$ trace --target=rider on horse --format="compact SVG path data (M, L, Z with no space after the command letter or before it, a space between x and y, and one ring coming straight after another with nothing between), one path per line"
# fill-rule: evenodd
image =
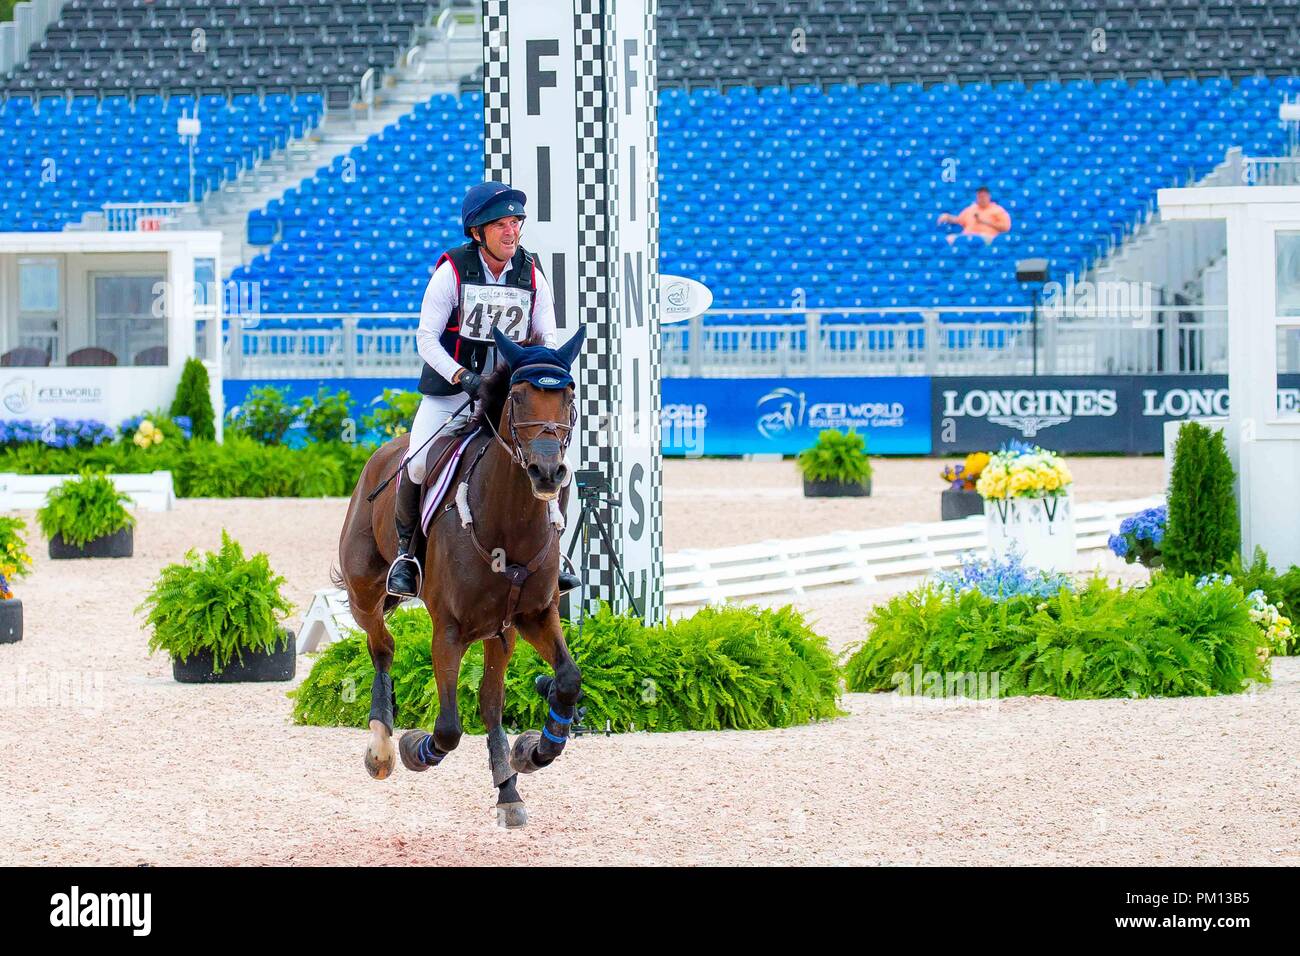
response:
M410 430L409 449L414 453L454 415L463 402L462 394L476 399L483 375L496 363L493 327L518 344L536 332L546 347L555 348L557 341L554 301L550 286L532 255L519 242L525 216L525 193L498 182L484 182L470 188L461 207L462 228L469 242L442 254L424 294L416 342L424 363L418 387L423 396ZM410 546L419 524L420 490L428 467L424 454L412 455L398 483L395 516L399 549L386 580L388 593L405 598L417 596L421 568ZM582 584L575 575L561 571L558 578L561 594ZM462 410L451 430L468 420L468 413Z

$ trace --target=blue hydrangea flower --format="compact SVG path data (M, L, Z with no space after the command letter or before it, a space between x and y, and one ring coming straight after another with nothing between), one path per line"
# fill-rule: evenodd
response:
M948 587L960 593L976 590L995 600L1005 600L1016 596L1050 597L1065 589L1073 589L1068 576L1045 572L1025 566L1019 552L1013 549L1003 558L994 557L980 558L972 553L961 555L959 570L937 573L933 579L942 587Z

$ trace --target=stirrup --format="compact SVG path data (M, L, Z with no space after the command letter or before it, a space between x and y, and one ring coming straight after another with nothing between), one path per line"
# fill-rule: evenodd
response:
M422 590L422 569L419 562L415 557L399 552L390 567L386 580L386 591L388 595L405 599L417 597ZM415 566L416 581L413 593L408 593L395 590L391 587L393 575L405 561Z

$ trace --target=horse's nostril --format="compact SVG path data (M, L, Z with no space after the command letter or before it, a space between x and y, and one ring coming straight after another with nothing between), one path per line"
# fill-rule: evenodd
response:
M561 481L566 477L568 469L566 465L562 464L558 466L556 473L556 478Z
M527 467L527 472L531 478L537 479L541 478L541 470L536 464L530 463Z

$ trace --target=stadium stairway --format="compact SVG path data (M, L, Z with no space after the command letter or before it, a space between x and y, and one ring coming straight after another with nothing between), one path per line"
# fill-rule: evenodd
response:
M224 281L269 246L249 243L248 214L282 198L286 192L323 171L373 135L394 124L420 104L441 93L456 93L462 74L470 72L481 57L480 28L476 20L472 23L448 23L418 29L416 38L430 54L388 72L383 89L376 91L374 105L368 110L353 110L351 116L328 112L320 125L209 194L200 205L198 216L203 228L220 230L223 235L222 260Z

